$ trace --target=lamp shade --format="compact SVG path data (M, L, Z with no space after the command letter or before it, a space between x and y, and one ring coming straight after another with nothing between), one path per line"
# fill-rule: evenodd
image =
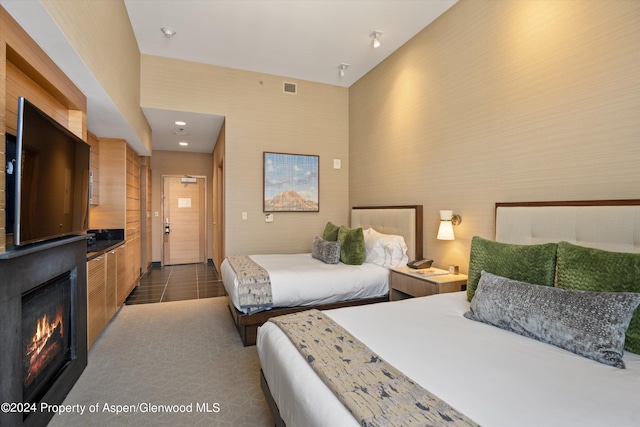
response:
M453 214L453 210L440 210L440 223L438 232L437 237L438 240L455 240L455 237L453 229L452 221L451 221Z

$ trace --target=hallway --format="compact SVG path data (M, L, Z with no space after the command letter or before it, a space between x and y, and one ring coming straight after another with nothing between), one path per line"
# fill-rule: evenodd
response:
M217 297L225 295L224 287L212 262L207 263L161 266L152 266L146 274L140 279L140 283L129 296L125 302L126 305L153 303L194 299Z

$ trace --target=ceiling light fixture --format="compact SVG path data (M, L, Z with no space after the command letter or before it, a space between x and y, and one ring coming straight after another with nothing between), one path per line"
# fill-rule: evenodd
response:
M161 27L161 30L165 37L170 38L176 34L176 30L170 27Z
M184 146L188 146L188 142L181 141L180 143L179 141L179 145Z
M370 35L373 39L373 48L378 48L381 44L379 40L379 38L383 33L384 32L377 31L373 31Z
M182 121L175 121L175 124L179 126L185 126L186 124L186 122Z
M344 77L345 73L345 71L349 66L349 64L345 63L341 63L338 67L340 77Z

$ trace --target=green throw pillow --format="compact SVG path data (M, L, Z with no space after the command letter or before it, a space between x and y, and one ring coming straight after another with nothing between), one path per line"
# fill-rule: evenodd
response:
M326 224L322 237L324 241L337 241L338 239L338 232L340 228L341 227L337 226L330 221Z
M558 247L558 261L557 284L558 288L593 291L616 292L640 292L640 253L629 253L613 252L575 245L568 242L559 242ZM636 309L626 332L625 350L633 353L640 354L640 310Z
M363 263L365 258L365 253L364 234L362 228L351 229L343 226L340 226L338 233L338 240L340 243L340 261L346 264L355 265L359 265Z
M553 243L530 245L519 245L496 242L476 236L472 239L470 254L470 259L468 271L467 292L468 301L472 300L483 270L493 274L515 280L539 285L554 286L555 276L557 244Z

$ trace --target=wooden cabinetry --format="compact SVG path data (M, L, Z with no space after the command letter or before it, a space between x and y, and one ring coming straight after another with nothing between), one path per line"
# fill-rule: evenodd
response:
M87 284L88 290L87 309L88 314L87 318L88 324L87 332L88 336L88 348L90 348L117 311L117 287L118 273L117 256L118 248L117 248L87 262Z
M124 245L120 246L116 249L117 271L117 281L116 302L118 307L122 306L127 297L130 292L128 284L127 259L127 244Z
M105 303L106 299L106 256L102 255L92 260L87 263L87 273L88 277L87 284L88 288L87 307L87 329L88 339L87 344L89 349L98 337L106 325Z
M140 156L127 144L126 150L126 221L125 238L128 244L128 254L127 261L131 267L130 280L131 287L130 292L138 284L141 273L140 269L141 263L140 255L141 253L141 204L140 185L141 181L140 176Z
M430 270L435 270L433 275L404 267L391 269L390 276L390 300L396 300L414 297L428 296L440 293L453 292L461 291L466 284L467 280L467 276L463 274L454 275L448 274L445 270L429 269Z
M91 228L116 229L125 229L125 247L126 254L122 257L118 254L118 263L123 263L122 268L118 269L118 280L116 296L117 306L122 305L128 295L139 282L140 272L140 165L139 155L122 139L99 138L100 186L100 204L92 207L90 216Z
M126 248L127 272L127 278L128 288L125 298L129 295L138 284L140 277L140 237L135 237L137 238L128 239Z
M90 216L91 228L96 229L126 229L126 149L127 145L124 140L103 138L99 138L100 153L99 157L100 173L100 205L92 207Z
M109 251L106 255L106 277L105 308L105 314L108 322L115 314L118 308L117 301L117 249Z

